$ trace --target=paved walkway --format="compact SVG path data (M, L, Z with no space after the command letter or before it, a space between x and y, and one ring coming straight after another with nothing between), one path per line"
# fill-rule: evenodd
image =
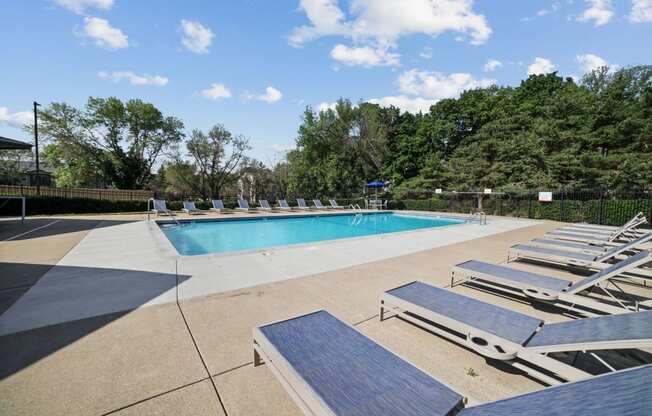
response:
M540 384L513 371L488 362L478 355L397 319L378 322L378 296L383 291L416 279L443 286L449 283L451 265L472 258L498 263L506 261L506 250L510 245L537 237L558 224L543 223L531 226L344 268L225 292L184 299L175 292L174 301L143 308L113 312L17 332L0 337L0 410L1 415L147 415L300 415L299 411L266 366L252 367L251 329L257 325L321 308L325 308L475 401L487 401L543 388ZM15 242L0 242L0 276L7 276L3 269L7 263L32 265L29 251L38 257L56 257L54 250L46 256L42 245L51 239L60 256L65 258L55 241L79 241L87 231L62 233L23 240L19 249ZM457 286L454 290L551 321L567 319L554 311L541 309ZM71 282L91 273L97 281L102 281L103 268L90 264L71 266ZM523 264L512 264L519 268L547 273L571 279L577 278L566 272ZM167 283L166 271L159 271L158 279ZM49 277L53 282L66 279L62 274ZM23 253L20 262L14 261L12 253ZM82 272L73 267L88 268ZM127 277L131 270L123 268ZM99 244L96 251L104 252Z

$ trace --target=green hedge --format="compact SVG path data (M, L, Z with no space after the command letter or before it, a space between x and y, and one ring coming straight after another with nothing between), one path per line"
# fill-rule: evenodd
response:
M26 201L26 215L78 214L97 213L142 212L147 211L147 201L130 201L82 198L66 198L43 196L27 196ZM8 201L0 201L0 216L20 216L20 200L10 200ZM342 198L337 200L340 205L358 204L364 208L364 198L348 199ZM183 207L183 201L166 201L167 208L179 212ZM227 197L222 200L226 208L234 208L238 206L237 198ZM212 207L211 201L194 201L197 208L206 210ZM288 203L292 206L296 206L296 199L287 198ZM323 205L330 205L327 200L322 199ZM312 200L306 200L307 204L312 205ZM270 201L270 204L276 205L276 201Z
M490 215L501 215L527 218L530 213L532 218L572 222L582 221L610 225L621 225L640 211L649 216L650 208L650 199L641 199L567 200L555 200L545 203L534 200L530 203L527 199L513 199L487 198L483 203L483 210ZM143 212L147 210L147 201L129 201L77 198L64 198L41 196L29 196L26 202L27 215L75 214L92 213ZM388 204L390 209L401 210L432 211L468 213L475 207L476 199L466 199L434 197L429 199L412 199L390 200ZM16 200L0 201L0 216L20 216L20 201ZM364 207L364 198L337 198L338 203L344 207L354 203ZM181 210L183 201L167 201L167 207L172 210ZM237 198L230 197L223 200L226 207L232 208L237 207ZM207 209L211 207L210 201L197 201L196 206L200 209ZM288 203L292 206L296 206L296 199L288 198ZM321 200L326 206L328 201ZM307 201L310 205L313 201Z

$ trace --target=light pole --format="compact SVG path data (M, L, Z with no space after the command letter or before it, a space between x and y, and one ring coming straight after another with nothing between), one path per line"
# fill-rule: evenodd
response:
M37 113L37 107L41 105L35 101L33 102L34 122L34 129L35 151L36 155L35 159L36 165L36 181L37 195L40 195L40 172L39 155L38 136Z

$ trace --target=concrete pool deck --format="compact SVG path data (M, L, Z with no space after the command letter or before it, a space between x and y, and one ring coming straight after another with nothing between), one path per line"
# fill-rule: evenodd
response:
M91 231L0 317L0 335L26 330L99 315L177 301L336 270L470 240L533 225L534 221L496 218L483 225L476 223L313 243L237 253L180 256L155 221L139 221L105 226L101 223Z
M508 246L537 237L560 224L550 222L528 223L506 218L489 218L505 228L483 235L467 227L457 241L439 245L425 236L412 235L380 258L365 257L365 262L319 271L303 259L315 250L295 251L295 258L278 255L266 256L250 268L264 279L254 286L240 287L231 278L217 284L202 282L210 277L184 263L179 266L178 279L173 266L148 261L153 245L141 246L137 237L149 229L141 216L75 216L15 240L0 242L0 274L4 290L22 282L23 291L0 318L8 333L0 337L0 414L7 415L132 415L148 414L175 415L297 415L301 413L266 366L252 367L251 329L256 325L324 308L476 401L492 400L543 388L541 384L396 318L378 322L378 297L385 290L417 279L441 286L449 284L451 265L473 258L496 263L505 262ZM553 322L567 319L556 310L543 309L459 286L453 290ZM515 267L570 279L578 278L569 272L521 263L511 263ZM210 294L182 293L194 279ZM116 306L104 300L124 300L120 309L135 303L139 306L105 313ZM401 247L414 237L417 250ZM215 277L216 260L212 259L206 265ZM54 316L39 319L29 308ZM219 269L224 276L233 265L228 264ZM94 302L74 298L86 293ZM269 277L276 268L275 258L282 272ZM85 307L93 312L87 317L73 317L86 314ZM293 277L293 270L308 273ZM510 221L522 223L518 226L506 226ZM22 325L33 329L14 330ZM119 254L111 252L121 246ZM344 250L356 249L350 244ZM164 252L166 247L154 246Z

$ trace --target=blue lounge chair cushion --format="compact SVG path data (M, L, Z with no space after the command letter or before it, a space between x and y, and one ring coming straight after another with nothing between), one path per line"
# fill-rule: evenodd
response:
M597 256L580 253L569 252L562 250L558 250L551 248L547 248L532 246L523 244L519 244L512 247L514 249L536 253L544 255L551 255L586 261L596 261Z
M415 282L385 292L389 294L438 314L445 316L521 345L525 343L542 323L541 320L516 312L496 306L443 289L420 282Z
M526 345L526 347L536 347L612 341L652 340L652 311L638 312L579 319L565 322L546 324L538 331Z
M652 396L650 382L652 378L652 365L630 369L561 385L522 395L464 409L458 416L613 416L629 416L650 415L652 411Z
M571 282L561 279L554 278L534 273L518 270L511 268L478 261L472 260L457 265L455 266L473 272L488 274L493 276L500 277L527 285L550 290L555 292L559 292L570 286Z
M261 331L276 349L289 363L296 372L331 409L337 415L357 416L394 415L447 415L463 407L463 397L451 389L387 350L325 311L319 312L260 327Z

